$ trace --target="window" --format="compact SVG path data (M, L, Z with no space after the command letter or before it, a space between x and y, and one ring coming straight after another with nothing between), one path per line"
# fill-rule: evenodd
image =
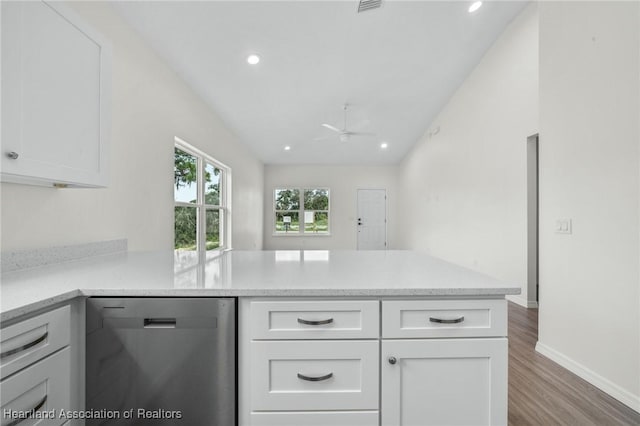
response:
M230 178L230 169L223 165L204 153L177 138L174 150L174 249L179 250L198 250L203 251L230 247L228 227L230 220L230 215L228 199Z
M309 188L305 189L293 188L280 188L274 190L274 203L275 233L278 234L329 234L329 189L323 188Z

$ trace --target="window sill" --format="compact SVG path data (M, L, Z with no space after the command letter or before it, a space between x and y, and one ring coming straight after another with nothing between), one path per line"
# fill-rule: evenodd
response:
M331 233L295 233L291 232L293 233L272 233L273 238L274 237L326 237L331 237Z

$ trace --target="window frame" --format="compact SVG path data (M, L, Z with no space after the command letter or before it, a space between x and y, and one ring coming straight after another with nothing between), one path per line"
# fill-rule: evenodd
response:
M196 203L183 202L175 200L175 189L174 190L174 228L175 226L175 207L192 207L197 209L196 220L196 252L211 252L227 250L232 248L231 233L231 169L208 154L178 137L174 137L174 151L178 149L196 158ZM205 171L208 164L220 170L219 179L219 197L217 205L206 204ZM219 245L216 249L206 250L206 211L219 211ZM175 233L174 235L174 251L175 247ZM175 180L173 183L175 188Z
M320 237L331 236L331 191L329 187L323 186L296 186L282 185L274 187L272 194L272 201L273 205L272 212L273 214L271 227L273 236L307 236ZM282 190L295 190L299 191L299 202L298 209L294 210L276 210L276 191ZM326 210L317 210L305 209L304 200L304 195L306 190L322 190L327 191L328 205ZM305 212L318 212L327 214L327 232L321 232L305 231ZM278 214L286 213L287 212L293 212L298 214L298 231L277 231L276 226L276 219Z

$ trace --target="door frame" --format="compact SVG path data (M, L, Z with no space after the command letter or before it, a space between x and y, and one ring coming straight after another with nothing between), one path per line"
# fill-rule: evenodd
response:
M526 186L527 196L527 301L527 307L532 308L537 308L539 301L539 135L537 133L527 137L526 145L527 181Z

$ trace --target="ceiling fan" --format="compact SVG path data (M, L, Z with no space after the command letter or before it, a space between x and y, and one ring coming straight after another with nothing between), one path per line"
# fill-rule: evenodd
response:
M373 135L373 133L359 132L355 132L347 130L347 113L348 105L344 103L343 107L344 113L344 117L343 128L341 129L327 123L323 123L322 126L337 133L341 142L348 142L351 136L368 136Z

